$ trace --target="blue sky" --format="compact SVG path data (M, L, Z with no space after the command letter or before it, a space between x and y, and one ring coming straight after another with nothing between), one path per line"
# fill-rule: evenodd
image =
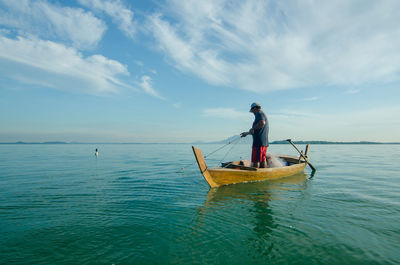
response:
M270 121L270 139L353 141L400 141L400 26L400 2L396 0L373 1L369 0L304 1L300 0L275 1L195 0L136 1L86 0L66 1L0 0L0 142L21 141L140 142L180 142L221 140L249 129L253 120L253 115L247 111L254 100L261 104Z

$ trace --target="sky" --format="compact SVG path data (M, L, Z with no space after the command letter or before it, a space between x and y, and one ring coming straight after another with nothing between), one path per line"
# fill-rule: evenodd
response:
M400 142L400 0L339 0L331 1L297 0L272 1L264 0L155 0L151 1L103 0L50 1L46 0L0 0L0 142L28 141L107 142L185 142L222 140L250 129L254 116L249 111L250 104L258 101L268 118L270 129L270 140L292 139L297 140L360 141Z

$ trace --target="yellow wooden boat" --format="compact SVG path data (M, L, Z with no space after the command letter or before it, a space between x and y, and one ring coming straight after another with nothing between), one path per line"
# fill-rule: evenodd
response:
M304 158L299 159L299 157L284 155L279 155L280 158L287 162L287 166L272 168L255 168L250 166L252 162L245 160L235 161L222 164L220 167L208 168L206 164L201 150L193 146L192 147L193 151L199 167L200 171L211 188L218 187L224 185L234 184L238 183L277 179L293 175L303 171L307 164Z

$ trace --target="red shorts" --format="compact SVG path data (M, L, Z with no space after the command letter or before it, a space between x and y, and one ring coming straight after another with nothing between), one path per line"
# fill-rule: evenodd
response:
M252 153L251 162L255 163L260 162L266 161L267 146L253 146L252 149Z

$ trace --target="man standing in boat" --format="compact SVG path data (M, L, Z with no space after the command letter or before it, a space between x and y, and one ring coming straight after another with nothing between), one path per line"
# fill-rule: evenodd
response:
M269 127L267 117L261 109L261 105L255 102L251 106L250 112L254 113L255 119L251 129L247 132L241 133L241 137L245 137L250 134L253 136L252 155L251 159L253 167L258 167L263 168L267 167L267 158L266 160L267 149L269 145L268 139Z

